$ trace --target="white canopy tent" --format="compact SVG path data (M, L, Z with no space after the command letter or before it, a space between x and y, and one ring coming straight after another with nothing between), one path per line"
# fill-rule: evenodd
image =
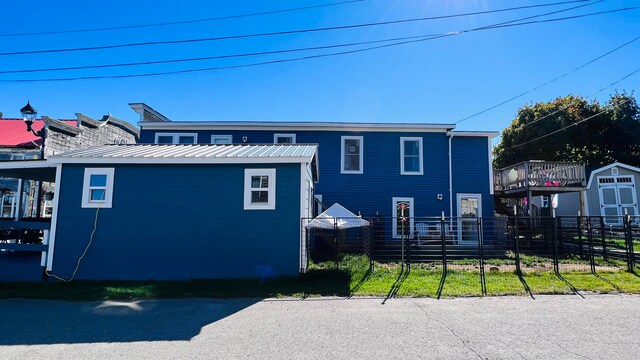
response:
M307 229L334 229L334 225L338 229L344 229L368 226L370 222L365 220L351 212L338 203L335 203L325 211L309 222L306 226Z

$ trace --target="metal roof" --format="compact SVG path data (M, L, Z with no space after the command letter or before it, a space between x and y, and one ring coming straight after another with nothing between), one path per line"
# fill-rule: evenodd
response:
M226 145L198 144L172 145L150 144L120 144L118 145L108 145L87 149L70 151L53 155L49 157L52 162L116 162L151 163L158 162L187 163L229 163L274 162L310 162L315 156L317 149L317 145L303 144L268 144Z

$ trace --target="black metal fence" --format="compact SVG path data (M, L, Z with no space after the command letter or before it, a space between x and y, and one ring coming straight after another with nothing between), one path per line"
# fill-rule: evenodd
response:
M491 271L516 271L521 272L545 270L585 270L592 271L625 269L633 272L640 263L640 216L598 217L531 217L437 218L431 217L395 218L389 217L324 219L321 223L310 219L301 219L307 246L308 260L315 263L334 262L338 269L343 255L353 253L366 255L370 262L411 264L416 263L433 263L437 266L478 270L483 273L488 265Z

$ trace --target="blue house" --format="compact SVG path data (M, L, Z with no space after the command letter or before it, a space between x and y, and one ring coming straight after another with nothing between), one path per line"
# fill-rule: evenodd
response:
M246 145L111 145L53 155L45 161L0 163L0 175L20 178L55 182L56 189L51 224L38 223L37 229L45 229L43 244L0 244L0 269L19 265L22 270L29 265L33 279L21 280L39 280L42 275L41 266L46 266L48 273L64 279L119 280L183 280L205 278L266 277L297 274L306 270L305 230L299 219L311 216L313 187L318 178L317 147L313 145ZM0 273L0 279L11 280L11 272ZM16 253L29 253L17 260ZM13 226L29 226L26 221Z
M130 104L140 115L140 142L148 144L281 144L304 143L317 144L322 178L314 189L316 199L329 206L337 202L356 214L367 216L382 216L391 219L398 217L398 205L405 203L408 207L412 223L410 228L413 233L415 219L422 217L488 217L493 216L492 139L498 132L480 132L454 131L455 125L445 124L302 122L244 122L203 121L199 122L172 121L145 104ZM388 239L399 238L399 226L391 226Z

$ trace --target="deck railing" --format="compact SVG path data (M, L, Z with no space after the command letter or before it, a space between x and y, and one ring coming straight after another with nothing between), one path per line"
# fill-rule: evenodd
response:
M539 161L532 160L520 163L494 171L494 190L499 191L503 191L521 188L538 187L582 187L586 186L586 177L584 163L559 162Z

